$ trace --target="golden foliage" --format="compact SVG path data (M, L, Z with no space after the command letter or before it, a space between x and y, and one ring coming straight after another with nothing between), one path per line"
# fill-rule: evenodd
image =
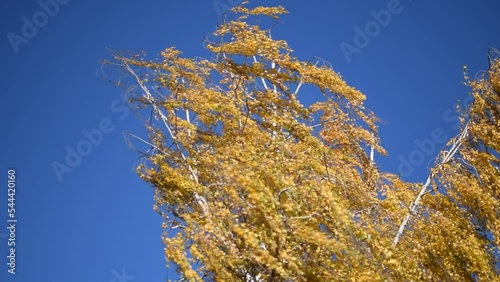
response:
M138 168L139 175L155 187L155 208L165 219L165 254L185 280L248 281L458 281L480 279L486 281L499 280L494 247L500 244L499 117L500 60L494 60L487 77L468 82L475 100L462 116L467 134L453 158L439 161L432 173L432 184L407 226L398 245L392 244L400 223L410 211L421 184L404 182L396 175L380 171L365 153L370 146L382 154L386 152L378 143L376 117L363 106L365 95L349 85L331 67L297 60L285 41L272 39L267 31L246 22L247 17L268 16L275 19L287 11L281 7L259 7L248 10L245 3L232 10L241 16L236 20L224 23L212 35L219 40L206 44L216 60L182 58L180 51L170 47L161 53L162 62L116 56L117 60L136 78L144 93L131 99L142 106L151 107L156 121L148 121L152 151L147 162ZM307 107L298 100L298 90L303 85L314 86L326 99ZM132 68L153 71L149 81L137 76ZM152 95L149 90L155 88L163 90L162 95Z

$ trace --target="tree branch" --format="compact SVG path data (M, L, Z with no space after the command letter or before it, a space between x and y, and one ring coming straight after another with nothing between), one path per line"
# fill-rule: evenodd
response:
M393 245L396 246L398 243L405 229L413 215L416 215L420 202L422 198L426 193L427 189L430 184L431 180L434 176L435 172L442 166L446 163L449 162L458 151L461 145L462 140L466 138L468 134L468 130L470 125L470 119L466 125L462 132L458 135L451 148L438 166L432 171L428 177L426 182L415 199L410 205L410 208L408 213L401 224L397 233L393 241Z

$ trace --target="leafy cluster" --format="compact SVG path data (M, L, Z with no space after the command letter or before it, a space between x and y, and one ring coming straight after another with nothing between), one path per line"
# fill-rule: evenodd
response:
M385 155L385 150L379 145L376 117L363 106L365 95L348 84L330 67L319 60L299 61L285 41L272 39L270 32L248 22L253 17L276 19L287 11L281 7L246 8L246 2L232 10L238 17L221 25L206 42L206 48L214 55L210 60L182 58L176 48L163 50L161 60L154 61L135 56L115 56L116 62L134 79L134 87L128 88L131 104L150 111L150 116L146 118L150 147L144 163L139 166L138 174L155 188L155 209L165 218L163 238L167 260L173 262L183 280L194 281L362 281L458 280L498 279L496 246L500 244L500 173L499 169L500 61L493 59L489 72L480 79L468 82L475 100L463 113L463 131L449 142L450 152L437 159L428 185L404 182L396 175L380 171L366 152L371 148ZM297 97L302 86L322 92L324 99L309 106L302 104Z

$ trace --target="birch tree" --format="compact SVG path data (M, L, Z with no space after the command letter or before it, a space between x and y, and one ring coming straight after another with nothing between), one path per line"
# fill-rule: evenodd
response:
M450 141L446 152L440 152L425 184L408 183L391 173L380 171L373 157L374 151L386 155L378 136L376 116L363 106L365 95L345 81L328 63L318 58L303 61L295 57L286 41L272 38L272 26L266 29L250 23L255 19L268 18L276 20L287 11L282 7L257 7L249 9L247 1L232 9L234 19L223 22L204 42L211 58L186 58L174 47L164 49L159 60L151 60L141 55L114 54L114 60L107 62L127 74L126 91L131 107L143 116L149 137L129 136L148 146L137 169L139 176L155 188L154 210L163 217L165 256L175 267L182 281L457 281L481 279L487 281L498 279L499 207L499 117L500 61L492 56L490 68L482 77L467 81L474 99L470 107L461 109L462 131ZM304 105L299 98L312 92L321 92L323 99L309 106Z

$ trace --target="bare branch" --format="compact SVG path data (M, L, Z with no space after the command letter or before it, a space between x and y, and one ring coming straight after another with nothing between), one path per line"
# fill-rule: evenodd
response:
M471 121L469 120L466 125L462 132L458 135L451 148L446 155L439 165L434 169L428 177L426 182L415 199L410 205L409 211L402 222L396 235L393 241L393 245L396 246L398 243L408 223L411 219L413 215L416 215L422 198L425 195L432 178L434 177L435 172L439 171L439 168L451 160L458 151L461 145L463 140L467 137L470 124Z

